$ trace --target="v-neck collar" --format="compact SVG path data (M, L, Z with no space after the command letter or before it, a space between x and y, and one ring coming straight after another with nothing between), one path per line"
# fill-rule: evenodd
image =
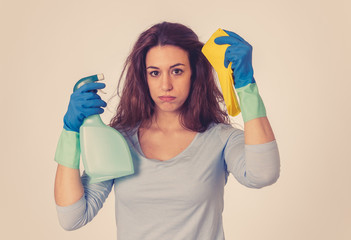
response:
M133 145L134 145L138 153L144 158L148 160L157 162L158 163L167 163L172 162L181 157L185 156L186 154L189 150L194 145L198 138L201 133L202 132L197 132L195 136L191 142L185 149L175 156L169 159L165 160L161 160L149 158L147 158L143 152L140 144L138 135L139 127L138 125L138 127L134 133L132 139L134 143Z

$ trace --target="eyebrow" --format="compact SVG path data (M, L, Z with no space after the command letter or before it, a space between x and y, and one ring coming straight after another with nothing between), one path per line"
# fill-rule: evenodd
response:
M180 63L176 63L178 64L175 64L169 67L172 68L179 66L185 66L185 64ZM159 69L159 68L154 66L150 66L145 69L148 69L150 68L155 69Z

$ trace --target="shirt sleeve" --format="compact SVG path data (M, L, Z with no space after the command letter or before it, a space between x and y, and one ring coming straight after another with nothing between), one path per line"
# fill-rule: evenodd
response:
M89 184L89 176L84 173L81 178L84 189L84 194L82 198L75 203L71 205L63 207L56 205L57 212L60 225L66 230L69 231L75 230L85 225L93 219L97 215L98 211L102 208L103 204L111 191L113 183L113 180L104 181L99 183Z
M243 185L252 188L261 188L275 183L279 177L280 173L280 158L276 140L264 144L246 145L244 141L244 131L236 129L228 138L224 151L224 156L228 171Z

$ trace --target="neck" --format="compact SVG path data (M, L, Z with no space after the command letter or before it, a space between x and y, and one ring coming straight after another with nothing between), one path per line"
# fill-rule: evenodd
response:
M162 131L184 129L180 122L180 113L168 112L156 113L156 111L152 119L151 126L159 129Z

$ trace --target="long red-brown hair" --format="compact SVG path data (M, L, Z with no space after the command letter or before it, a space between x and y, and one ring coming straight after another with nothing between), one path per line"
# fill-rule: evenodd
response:
M199 40L197 35L189 28L181 24L176 23L162 22L151 27L140 35L125 63L118 85L118 90L125 71L126 75L120 101L117 107L116 115L111 119L110 126L118 130L127 131L132 129L142 123L149 121L154 113L155 105L150 95L147 82L145 61L148 50L156 46L172 45L184 49L188 54L192 72L191 81L191 88L187 99L180 110L180 117L182 125L186 128L198 132L202 132L206 130L211 123L229 123L229 119L227 113L220 108L219 102L223 102L223 97L215 82L212 67L201 51L203 44Z

